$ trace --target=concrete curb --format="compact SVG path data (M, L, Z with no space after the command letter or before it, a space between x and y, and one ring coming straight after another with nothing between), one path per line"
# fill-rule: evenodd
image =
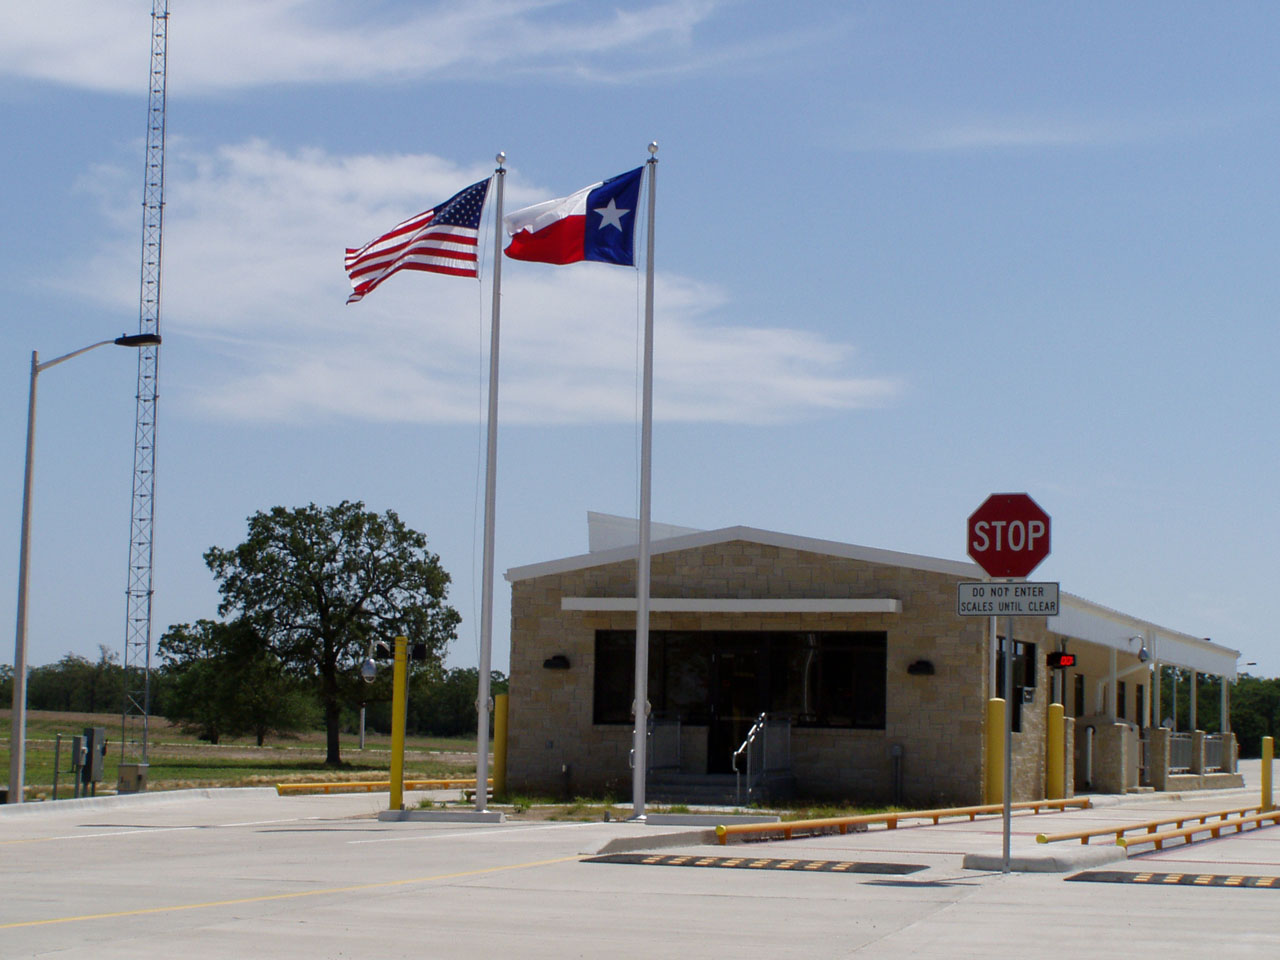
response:
M1091 867L1126 859L1128 854L1125 848L1111 845L1079 845L1068 847L1056 845L1037 845L1038 849L1025 848L1010 851L1010 871L1025 873L1039 872L1059 873ZM1003 850L995 852L975 852L965 854L962 865L965 869L988 871L999 871L1003 869Z
M756 824L777 823L781 821L781 817L777 815L747 815L735 814L727 815L712 813L652 813L646 815L646 823L650 826L689 826L714 827L723 824Z
M149 793L120 794L49 801L29 801L19 804L7 804L0 807L0 818L48 815L73 812L112 809L124 807L148 806L187 801L194 799L216 799L232 796L276 796L274 787L230 787L226 788L204 788L164 791Z
M717 843L714 829L676 833L645 836L619 837L609 840L598 849L586 852L590 855L597 855L655 850L676 847L708 845Z

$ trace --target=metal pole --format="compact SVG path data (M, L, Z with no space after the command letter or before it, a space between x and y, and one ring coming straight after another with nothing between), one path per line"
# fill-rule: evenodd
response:
M1189 731L1194 732L1199 729L1198 716L1198 671L1193 669L1190 673L1189 690Z
M634 700L635 721L633 737L633 819L645 816L645 796L647 759L646 746L648 712L647 687L649 632L651 482L653 382L653 320L654 244L657 143L652 141L648 147L651 157L646 163L648 170L648 203L643 364L639 546L636 588L637 594Z
M1005 741L1004 764L1002 873L1010 873L1011 851L1011 824L1013 784L1012 779L1012 677L1014 619L1011 615L1007 620L1007 633L1004 654Z
M20 546L10 745L10 764L7 799L9 803L22 803L24 798L26 709L27 699L27 621L31 508L33 481L33 461L36 415L37 379L40 368L37 351L33 351L31 361Z
M33 351L31 362L20 545L14 667L12 699L8 803L23 803L25 768L25 736L27 693L27 628L30 536L37 390L37 379L40 372L98 347L114 343L125 346L138 346L128 338L100 341L40 364L37 350Z
M504 170L505 154L500 152L496 158L498 165L494 175L495 185L494 245L489 376L482 591L480 637L480 655L477 700L477 753L475 810L483 813L487 807L489 756L490 681L492 646L494 556L494 527L496 507L496 466L499 369L501 248Z
M997 665L998 647L998 620L994 616L989 619L989 635L990 639L989 648L989 698L993 698L998 695L996 690L998 673Z
M360 706L359 749L363 751L365 747L366 719L366 704L362 701Z
M1219 731L1224 734L1231 732L1231 727L1229 711L1229 689L1227 679L1225 675L1220 675L1220 724Z
M61 739L61 733L55 734L55 759L53 771L52 798L55 802L58 798L58 787Z
M405 739L407 688L407 637L397 636L394 640L393 688L390 772L390 810L395 811L403 809Z

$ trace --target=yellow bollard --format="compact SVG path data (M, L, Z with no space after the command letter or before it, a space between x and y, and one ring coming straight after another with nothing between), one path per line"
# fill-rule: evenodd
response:
M1064 708L1061 703L1053 703L1048 706L1046 754L1046 775L1045 794L1047 799L1063 799L1065 792L1065 731Z
M1267 736L1262 738L1261 789L1261 812L1266 812L1273 809L1272 783L1272 772L1274 749L1274 737Z
M392 737L390 771L390 809L396 811L403 810L405 736L407 688L407 637L397 636L394 641L394 658L392 720Z
M493 787L494 796L506 796L507 734L508 694L495 694L494 703Z
M991 804L1003 802L1003 788L1004 772L1003 763L1005 744L1005 702L1003 698L993 698L987 701L986 726L986 757L984 803Z

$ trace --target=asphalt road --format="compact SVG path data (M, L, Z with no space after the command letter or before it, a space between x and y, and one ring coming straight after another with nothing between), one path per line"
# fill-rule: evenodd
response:
M32 804L0 811L0 957L180 958L596 958L1007 958L1260 957L1280 954L1280 827L1156 851L1144 846L1117 863L1056 873L1003 873L963 868L964 854L1001 847L999 818L727 847L701 845L681 828L616 822L464 824L378 822L386 794L279 798L270 790L226 790L83 803ZM1202 795L1103 798L1094 810L1014 818L1014 852L1035 852L1034 834L1256 803L1257 789ZM655 851L626 862L592 862L610 841L639 839ZM1116 870L1137 883L1067 879L1087 873L1111 879Z

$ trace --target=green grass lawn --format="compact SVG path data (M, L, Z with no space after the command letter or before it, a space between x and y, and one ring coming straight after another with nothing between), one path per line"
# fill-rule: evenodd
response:
M323 731L308 732L294 737L268 739L260 748L254 739L224 739L217 746L202 742L161 718L152 718L149 725L148 791L221 786L263 786L282 782L386 779L390 768L390 737L368 733L364 750L359 749L358 735L343 735L341 740L342 767L325 766L325 736ZM52 796L56 735L62 734L58 796L72 796L70 753L71 740L89 726L105 726L108 746L100 792L114 792L121 756L121 718L119 714L81 714L34 711L28 713L25 780L29 800ZM467 777L475 774L475 739L409 737L406 742L405 778ZM8 780L10 710L0 711L0 783ZM124 762L137 762L136 750L125 751Z

